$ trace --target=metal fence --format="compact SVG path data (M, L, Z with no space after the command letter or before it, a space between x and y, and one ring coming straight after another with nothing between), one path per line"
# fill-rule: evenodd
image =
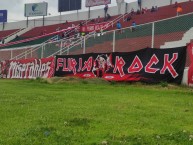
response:
M184 15L175 17L168 19L158 21L140 25L137 25L134 31L131 31L133 27L127 27L121 30L122 31L117 30L107 31L108 32L94 33L90 34L83 37L74 38L62 40L55 42L49 43L45 43L39 46L31 47L16 49L8 49L0 51L0 60L17 59L21 59L34 57L37 58L43 58L60 54L63 55L79 54L90 53L95 52L93 53L116 52L126 52L135 51L144 48L149 47L154 48L158 48L166 42L182 40L184 33L188 31L193 25L192 21L193 19L193 13ZM125 26L129 22L123 22ZM188 39L187 42L191 42Z

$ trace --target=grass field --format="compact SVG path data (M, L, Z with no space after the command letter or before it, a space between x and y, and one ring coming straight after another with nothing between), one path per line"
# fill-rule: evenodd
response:
M80 80L73 78L64 79L60 78L55 78L51 80L44 80L40 79L34 80L0 80L0 145L102 145L180 145L193 145L193 89L181 86L169 85L163 83L156 85L148 85L137 83L132 84L108 82L100 80Z

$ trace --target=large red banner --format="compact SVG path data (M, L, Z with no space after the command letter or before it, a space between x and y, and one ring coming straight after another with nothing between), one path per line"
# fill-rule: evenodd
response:
M43 78L49 78L53 76L54 72L54 57L49 57L51 58L33 59L28 59L16 60L12 60L1 62L1 73L3 78L11 78L28 79L40 77Z
M141 81L151 83L157 83L163 81L180 84L181 82L184 70L186 54L186 47L178 47L180 48L164 49L159 49L147 48L132 52L125 52L103 53L93 53L81 55L71 55L63 56L57 55L55 62L55 76L63 77L70 76L74 76L83 78L87 78L100 77L110 81Z
M91 24L83 26L81 26L80 31L83 32L91 32L95 31L99 32L102 28L103 30L108 28L110 24L106 22L102 23L94 24Z
M188 85L193 85L193 43L190 43L188 46L188 52L190 59L190 64L188 72Z

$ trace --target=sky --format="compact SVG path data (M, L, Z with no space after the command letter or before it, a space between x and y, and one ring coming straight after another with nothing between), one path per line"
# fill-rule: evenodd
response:
M17 21L26 20L26 17L24 17L24 5L27 3L35 3L44 2L42 1L48 2L48 17L50 16L54 16L59 15L58 10L58 0L0 0L0 10L8 10L8 17L7 15L8 22L13 22ZM85 0L82 0L82 10L87 10L89 9L85 7ZM116 0L111 0L111 5L110 3L109 7L114 6L116 6ZM102 7L104 7L105 6L102 6L98 7L94 7L90 10ZM32 17L32 19L39 18L37 17ZM131 1L137 1L135 0L128 0ZM62 12L62 14L65 14L65 12Z

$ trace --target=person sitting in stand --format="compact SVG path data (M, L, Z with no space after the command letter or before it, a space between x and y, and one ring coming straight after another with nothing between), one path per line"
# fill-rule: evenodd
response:
M136 14L139 15L141 13L139 9L138 9Z
M5 43L5 39L3 37L1 41L2 41L2 45L3 44Z
M82 22L80 22L79 25L80 27L83 26Z
M19 40L19 36L17 34L15 37L15 40Z
M127 22L131 20L132 19L131 15L128 15L128 17L126 19Z
M107 14L107 20L110 20L111 18L110 14Z
M178 6L178 2L176 1L174 5L174 8L177 8Z
M91 22L95 22L95 19L91 19Z
M136 22L134 21L133 20L131 28L131 32L132 32L136 30Z
M148 11L147 7L145 7L145 13L149 12Z
M116 25L117 28L119 33L122 33L121 29L122 27L120 21L118 21Z
M63 23L64 25L69 23L68 22L67 19L65 23Z
M158 11L158 7L156 5L155 7L155 11Z
M135 13L133 7L131 10L131 15L134 15Z
M155 12L155 7L153 6L152 5L151 12Z
M97 23L100 23L100 16L98 16L97 21Z
M4 44L4 38L0 38L0 44Z
M146 12L144 8L142 8L142 14L145 14Z

